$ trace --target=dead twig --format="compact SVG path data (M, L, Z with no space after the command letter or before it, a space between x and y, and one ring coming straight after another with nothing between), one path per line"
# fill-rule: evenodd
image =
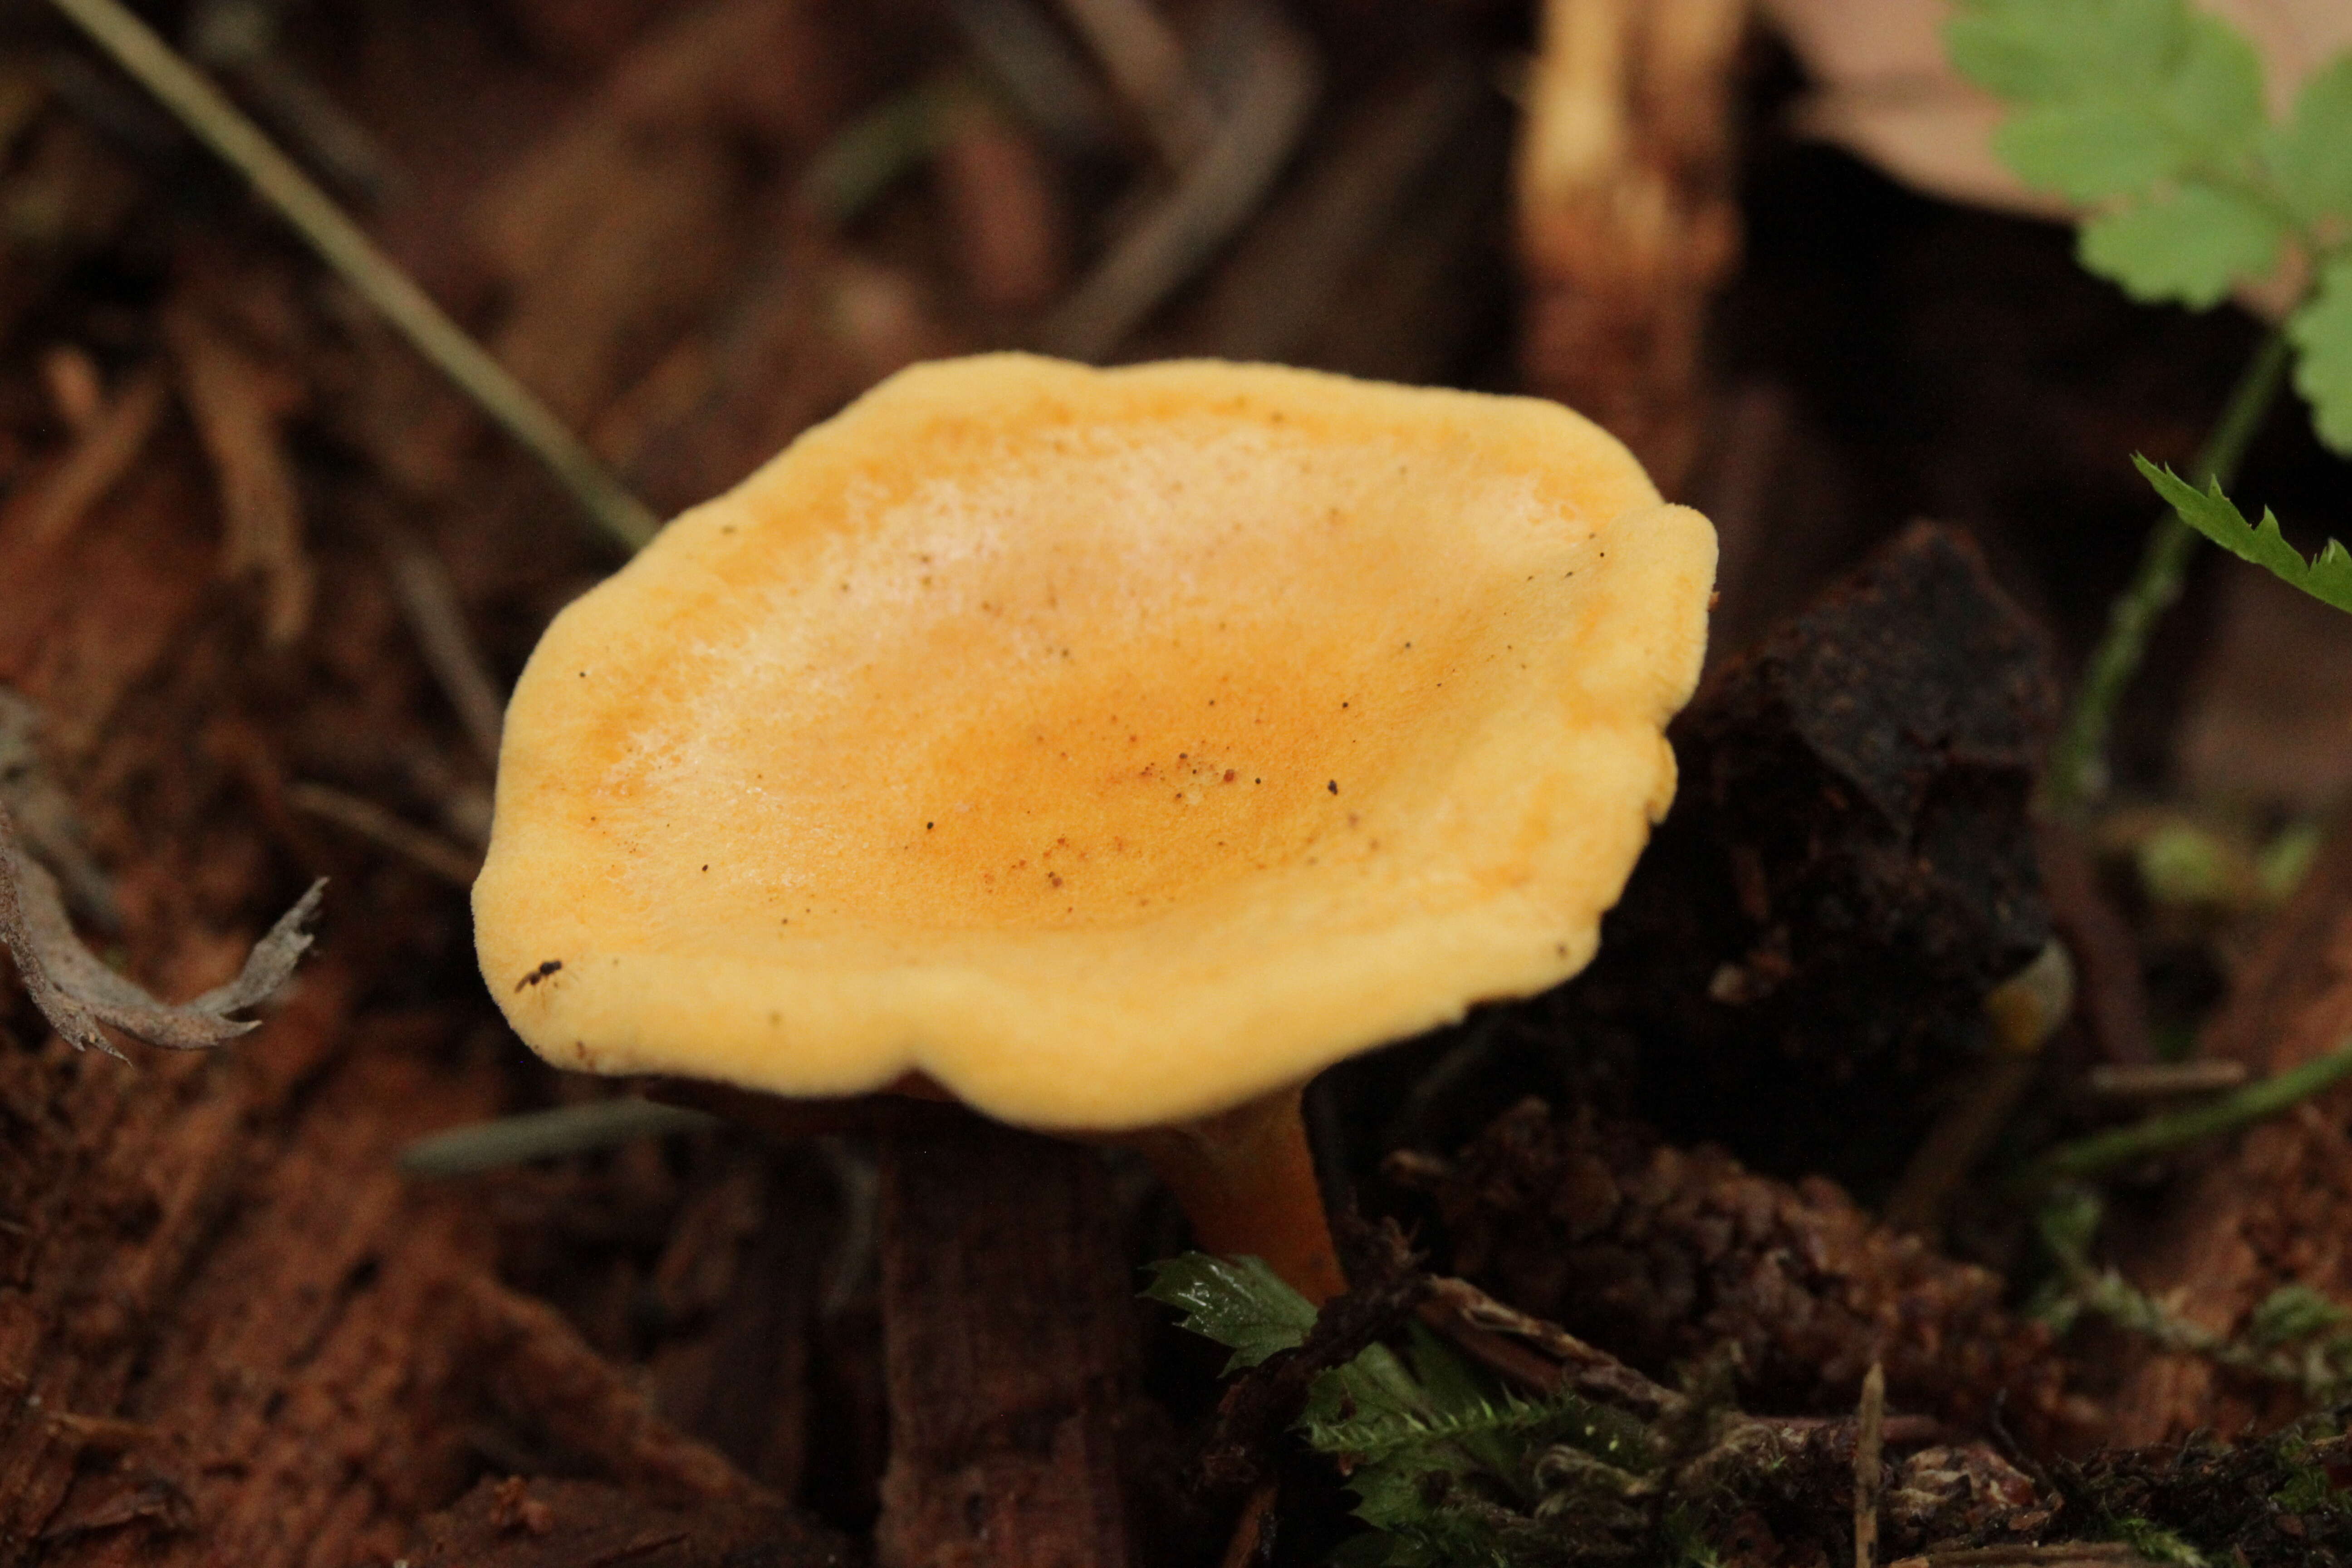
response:
M503 726L505 700L466 622L464 608L440 557L413 531L386 519L376 531L377 542L387 565L396 601L428 667L461 721L478 758L494 772L497 766Z
M1176 188L1139 219L1048 320L1039 337L1047 353L1096 362L1108 356L1240 227L1256 208L1297 143L1318 96L1321 70L1310 44L1272 15L1254 9L1242 13L1252 34L1230 107L1213 138L1190 163Z
M1216 118L1191 76L1181 41L1148 0L1061 0L1062 8L1096 54L1120 97L1133 109L1162 161L1171 171L1183 172L1208 147L1216 132Z
M480 869L480 858L436 834L411 825L370 800L324 784L299 780L288 785L284 794L288 805L346 829L394 854L453 886L468 889Z
M110 934L120 929L122 916L110 879L89 854L74 804L54 776L41 745L42 715L36 704L0 686L0 806L11 812L28 847L58 876L69 906L86 921Z

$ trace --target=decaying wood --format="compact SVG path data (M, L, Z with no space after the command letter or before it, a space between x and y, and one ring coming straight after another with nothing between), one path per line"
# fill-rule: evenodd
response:
M2352 1237L2343 1219L2352 1209L2352 1089L2340 1087L2203 1156L2148 1233L2134 1241L2123 1261L2127 1277L2184 1320L2219 1333L2238 1331L2253 1308L2283 1284L2301 1284L2352 1307ZM2236 979L2230 1000L2203 1037L2201 1055L2242 1062L2255 1076L2270 1075L2311 1060L2352 1038L2352 836L2338 832ZM2226 1378L2208 1361L2138 1344L2115 1404L2117 1439L2126 1444L2157 1443L2207 1427L2226 1434L2273 1425L2299 1413L2294 1394Z
M1696 453L1701 418L1698 352L1706 303L1734 262L1738 244L1728 134L1734 60L1748 9L1743 0L1546 0L1519 161L1519 239L1526 292L1520 364L1529 387L1590 415L1628 444L1668 495L1675 495Z
M497 1236L461 1193L415 1190L396 1171L396 1151L419 1133L496 1113L509 1088L494 1057L451 1059L451 1037L471 1028L466 1006L407 1012L369 1002L397 951L380 932L404 920L366 878L339 881L324 959L303 972L264 1026L221 1055L142 1054L129 1064L74 1054L12 989L0 1019L0 1561L236 1563L257 1567L396 1558L418 1518L458 1497L491 1453L533 1449L646 1495L751 1497L757 1489L716 1452L655 1418L644 1391L551 1310L496 1282ZM201 457L183 443L167 461L103 497L69 537L52 544L0 533L0 555L14 566L0 678L39 709L67 783L79 784L93 851L114 875L127 970L173 995L226 979L290 878L266 796L284 772L277 735L236 716L253 675L251 618L213 585ZM405 643L389 611L340 623L366 637L361 668L396 666ZM384 727L418 688L415 676L381 682L341 721ZM356 601L348 573L377 570L370 552L352 548L326 564L321 598L340 607Z
M1601 954L1567 994L1593 1015L1625 1022L1642 1036L1643 1111L1681 1143L1723 1138L1767 1170L1867 1183L1894 1177L1937 1118L1930 1091L1979 1068L1989 1039L1985 998L2043 952L2052 930L2033 855L2029 800L2058 698L2042 628L1997 584L1974 542L1958 531L1924 521L1911 526L1710 676L1669 730L1681 775L1675 800L1609 916Z
M1134 1375L1130 1289L1116 1243L1099 1157L1092 1152L963 1117L929 1134L882 1139L882 1297L892 1441L877 1546L884 1568L971 1568L1017 1562L1036 1568L1119 1568L1128 1561L1127 1524L1117 1466L1118 1416Z
M619 1487L590 1481L510 1479L483 1481L454 1508L427 1519L405 1559L415 1568L844 1568L857 1559L842 1537L813 1525L773 1500L740 1499L684 1506L652 1503Z
M701 1330L669 1340L655 1355L651 1368L656 1408L679 1425L705 1436L761 1485L784 1497L795 1495L808 1468L814 1442L838 1442L838 1434L813 1431L810 1385L819 1300L828 1262L840 1252L839 1226L819 1223L836 1207L830 1186L805 1154L799 1157L740 1163L687 1204L647 1284L665 1321Z

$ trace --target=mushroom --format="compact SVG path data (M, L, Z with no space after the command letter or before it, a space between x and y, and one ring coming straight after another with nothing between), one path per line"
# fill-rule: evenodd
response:
M1675 782L1663 728L1696 680L1715 561L1713 530L1693 510L1666 504L1622 446L1575 413L1533 399L1394 387L1294 369L1187 361L1106 371L1003 353L917 366L885 382L726 494L680 516L633 563L557 616L521 674L505 727L491 844L473 897L481 970L519 1034L552 1063L605 1073L673 1075L792 1098L936 1092L1020 1127L1136 1143L1157 1163L1210 1250L1259 1254L1312 1300L1342 1289L1297 1109L1304 1082L1350 1054L1456 1019L1474 1002L1534 994L1578 972Z

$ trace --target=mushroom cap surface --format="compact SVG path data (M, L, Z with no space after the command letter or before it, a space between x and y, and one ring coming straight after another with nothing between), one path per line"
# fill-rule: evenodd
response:
M1348 1054L1456 1019L1473 1002L1535 994L1578 971L1675 782L1664 727L1696 681L1715 563L1714 531L1695 511L1665 504L1624 448L1581 416L1540 400L1390 386L1293 369L1190 361L1104 371L1009 353L916 366L882 384L726 494L677 517L635 561L558 616L521 674L507 719L490 848L474 894L478 954L488 984L525 1041L559 1066L714 1079L791 1096L849 1095L922 1074L984 1113L1037 1129L1115 1131L1195 1118L1301 1080Z

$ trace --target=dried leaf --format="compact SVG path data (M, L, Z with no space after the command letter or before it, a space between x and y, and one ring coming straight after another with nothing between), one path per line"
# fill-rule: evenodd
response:
M257 1005L284 984L312 941L308 928L320 905L324 881L316 882L257 943L236 978L178 1006L164 1005L104 965L75 937L55 878L23 848L13 816L0 804L0 942L9 949L32 1000L59 1034L75 1046L121 1056L99 1026L110 1026L151 1044L173 1049L205 1049L256 1028L257 1023L230 1016Z

